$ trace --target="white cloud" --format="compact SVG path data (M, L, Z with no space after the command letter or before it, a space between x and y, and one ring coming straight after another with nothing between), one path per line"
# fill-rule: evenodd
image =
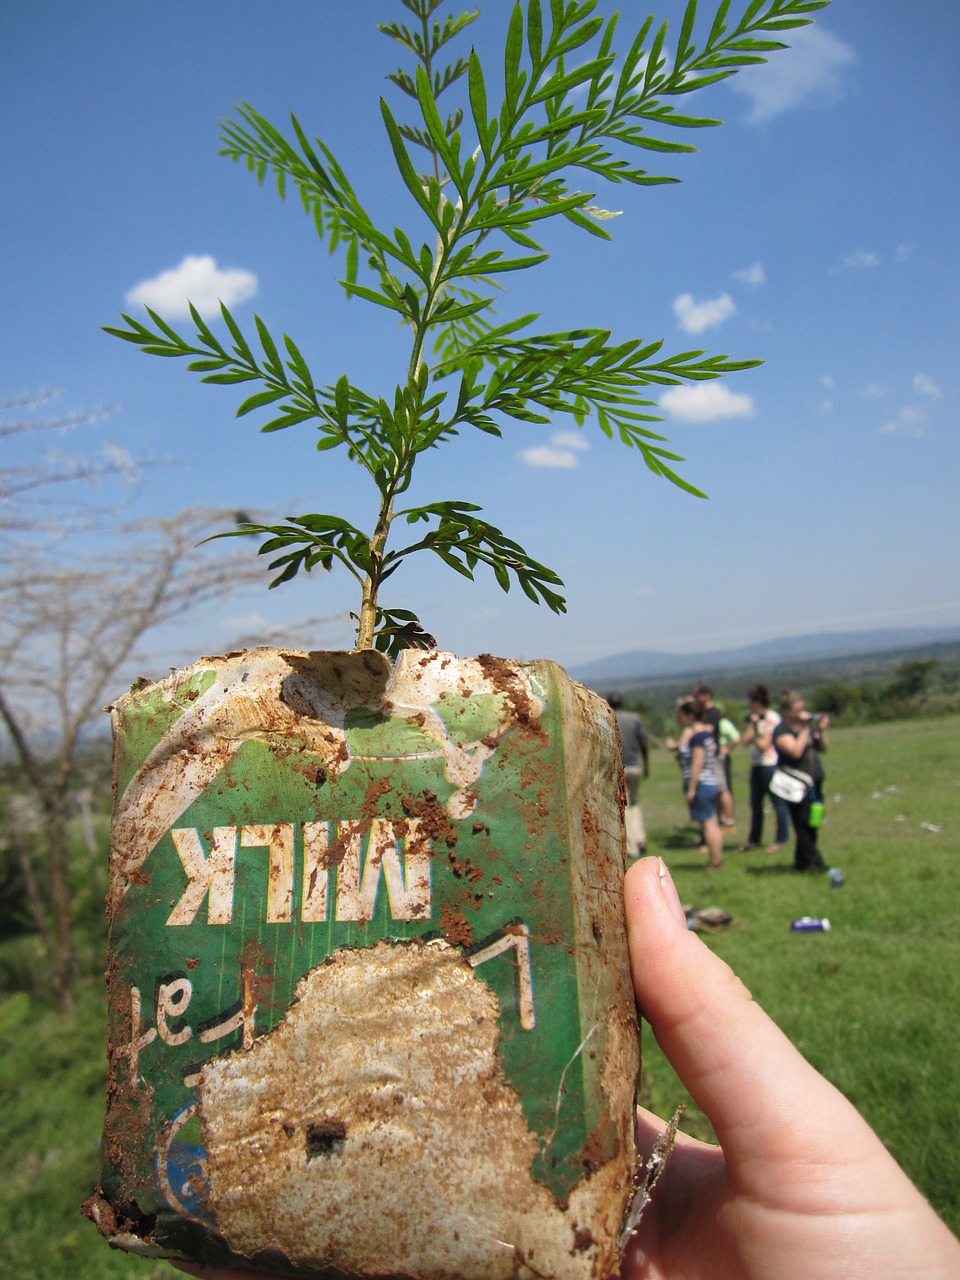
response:
M785 33L786 49L773 53L766 64L745 67L729 82L730 88L746 96L752 104L744 123L757 124L772 119L787 110L798 106L829 105L837 101L841 91L841 71L858 60L853 49L819 25L813 25Z
M537 468L572 469L580 466L577 453L589 450L591 445L581 431L577 430L554 432L549 444L531 446L519 452L517 456L529 466Z
M555 433L551 439L551 444L561 447L581 451L587 451L591 448L589 441L580 430L576 430Z
M529 466L536 468L572 469L578 466L577 454L572 450L546 444L547 445L532 446L519 452L518 457Z
M919 394L934 400L938 400L942 399L943 393L939 385L934 382L928 375L922 374L917 374L913 379L913 388Z
M218 269L215 259L209 255L187 255L177 267L164 271L152 278L141 281L126 294L125 300L130 306L145 305L169 318L185 318L189 316L189 302L193 304L202 314L217 311L221 300L229 307L247 300L256 294L258 286L257 275L240 268Z
M913 438L921 438L924 434L923 425L926 419L925 413L922 409L911 406L901 408L895 418L884 423L880 428L880 434L894 434L903 435Z
M879 257L875 252L861 249L857 249L854 253L846 255L841 259L841 265L846 268L851 269L871 268L879 265Z
M822 375L820 378L821 385L828 390L832 390L835 389L835 378L831 375Z
M758 261L745 268L737 271L733 273L733 278L742 283L753 286L763 285L767 282L762 262Z
M666 391L659 400L660 407L668 411L673 418L681 421L705 423L724 418L753 416L754 408L753 398L746 394L733 392L727 386L717 382L702 382L691 386L677 386Z
M887 394L885 389L881 385L873 382L866 385L862 393L866 398L880 399L884 398Z
M692 334L698 334L711 327L718 325L736 313L736 307L731 297L726 293L717 298L697 302L690 292L678 296L672 305L682 330Z

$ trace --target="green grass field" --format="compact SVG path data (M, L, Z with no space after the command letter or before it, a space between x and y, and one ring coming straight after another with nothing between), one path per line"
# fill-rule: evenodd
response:
M833 890L824 878L792 875L789 848L776 857L731 852L747 828L746 754L734 761L734 784L739 826L730 836L725 868L707 873L694 849L673 757L657 751L643 797L651 852L665 856L685 903L722 906L735 917L732 926L707 937L708 945L725 957L804 1054L853 1100L953 1229L960 1232L960 1093L956 1068L960 1051L960 717L836 730L827 763L827 817L821 842L829 862L845 869L846 885ZM18 992L0 1000L0 1273L24 1280L108 1280L112 1277L151 1280L179 1275L165 1264L111 1252L77 1209L95 1184L104 1079L101 983L91 980L82 987L77 1015L58 1019L40 999ZM648 1033L644 1043L643 1100L666 1116L687 1096ZM834 927L829 934L793 935L789 921L800 914L829 915ZM688 1131L709 1138L707 1122L691 1103L684 1123Z
M792 873L792 844L776 855L732 852L749 828L746 752L733 763L738 826L726 839L725 867L716 872L702 869L706 859L692 849L693 828L686 823L676 766L665 752L654 753L653 774L643 793L650 852L660 853L672 869L683 903L722 906L735 917L732 926L707 937L708 945L727 960L804 1055L854 1102L955 1232L960 1230L960 1091L957 1071L960 1049L960 718L949 718L835 730L826 763L826 819L820 841L827 863L844 868L846 884L832 889L826 878ZM644 1102L667 1115L679 1100L689 1104L684 1126L698 1137L712 1137L708 1124L689 1099L648 1033L644 1042ZM799 915L828 916L833 926L830 933L793 934L789 922ZM773 837L772 814L764 826L767 841Z

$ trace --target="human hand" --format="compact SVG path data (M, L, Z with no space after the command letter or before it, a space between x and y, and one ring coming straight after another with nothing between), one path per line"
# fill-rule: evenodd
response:
M622 1280L865 1280L955 1280L960 1274L960 1246L849 1102L810 1066L754 1001L734 973L688 928L673 882L660 858L643 858L628 869L625 890L628 938L637 999L663 1050L718 1134L719 1148L680 1134L623 1259ZM637 1114L641 1156L645 1161L665 1123L642 1108ZM249 1271L213 1270L181 1264L182 1271L211 1280L272 1280Z
M837 1276L875 1280L955 1280L960 1274L960 1245L850 1103L808 1064L730 970L688 927L673 882L660 858L644 858L628 869L625 891L629 948L638 1002L666 1056L714 1128L721 1146L717 1147L680 1135L625 1254L622 1280L837 1280ZM641 1109L638 1120L642 1159L647 1158L665 1122Z

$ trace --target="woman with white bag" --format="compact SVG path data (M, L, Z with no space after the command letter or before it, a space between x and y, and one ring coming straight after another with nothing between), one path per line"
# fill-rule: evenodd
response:
M797 871L826 870L826 865L817 846L818 836L823 813L822 786L825 774L820 756L828 747L826 732L829 716L807 713L802 697L794 690L782 690L780 702L781 721L773 730L773 744L777 751L778 764L770 784L770 791L786 800L796 836L794 866Z

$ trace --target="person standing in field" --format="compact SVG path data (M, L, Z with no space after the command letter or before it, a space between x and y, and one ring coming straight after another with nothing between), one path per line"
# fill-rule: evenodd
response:
M607 698L608 703L615 713L620 739L627 795L625 819L628 858L639 858L646 851L646 833L640 798L641 780L649 776L649 749L646 730L639 713L624 709L622 696L618 693L610 693Z
M726 825L732 825L735 820L735 815L732 784L732 768L731 751L741 743L741 733L733 722L725 713L724 709L721 704L718 708L721 714L717 730L720 749L720 764L721 776L719 780L720 784L725 786L730 796L729 819L734 820Z
M747 699L749 711L742 739L743 744L750 746L751 760L750 781L751 823L747 840L737 848L740 852L760 847L762 836L765 799L769 798L775 817L775 835L773 843L767 846L765 852L776 853L787 843L789 831L789 811L784 800L770 792L769 785L777 764L777 751L773 743L773 732L780 720L780 715L771 707L769 690L765 684L759 684L748 692Z
M796 802L787 802L796 837L794 868L799 871L824 871L826 867L817 844L822 813L822 784L825 776L821 755L828 747L826 732L829 721L828 715L814 716L807 712L803 699L795 690L782 690L780 701L781 722L773 729L773 742L778 758L778 769L793 773L808 783L804 796Z
M667 739L667 747L673 747L681 769L684 791L691 819L701 824L702 835L708 856L708 866L715 869L723 865L723 836L717 811L721 773L713 732L704 715L705 708L697 699L686 698L678 704L676 714L680 729L680 735L676 742Z
M702 709L702 719L709 727L713 735L716 754L719 761L717 779L719 789L717 808L719 821L722 826L735 826L732 795L725 772L722 767L722 747L719 726L723 717L721 709L715 704L712 689L702 683L695 686L689 697L698 702Z

